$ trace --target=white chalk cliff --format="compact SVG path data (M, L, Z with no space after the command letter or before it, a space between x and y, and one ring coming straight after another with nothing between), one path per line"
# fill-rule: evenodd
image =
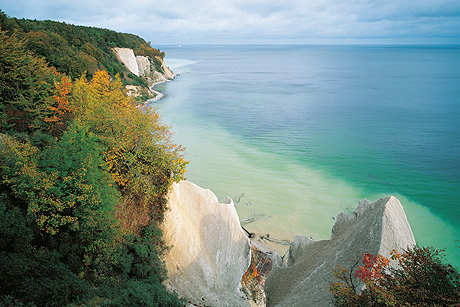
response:
M362 200L352 215L341 214L337 216L330 240L315 241L307 237L297 235L290 247L287 265L282 265L279 256L277 261L273 261L273 268L265 283L265 290L267 298L267 306L316 306L334 306L333 297L328 288L328 284L334 280L332 269L337 264L347 268L351 265L350 260L357 260L365 252L375 255L380 254L390 259L390 252L394 249L401 251L416 244L415 240L403 209L398 199L392 196L387 198L382 198L371 204L368 200Z
M171 80L174 78L174 74L171 71L165 64L163 60L159 58L157 58L161 63L161 67L164 73L159 72L155 70L149 58L145 56L135 56L133 50L128 48L113 48L117 56L127 68L130 71L137 76L146 77L151 78L153 83Z
M168 208L163 226L163 237L166 244L172 247L164 259L168 272L168 279L165 284L175 290L179 295L197 306L249 306L248 302L243 299L239 289L242 276L250 264L250 242L240 226L239 219L233 203L230 199L224 203L218 203L218 199L210 190L206 190L188 181L182 181L173 185L168 195Z
M137 62L133 50L128 48L121 48L115 47L117 48L113 48L116 53L118 57L124 64L127 68L130 71L137 76L139 76L139 71Z
M135 61L136 59L138 71L139 72L138 76L148 76L150 75L151 67L150 60L145 56L136 56Z

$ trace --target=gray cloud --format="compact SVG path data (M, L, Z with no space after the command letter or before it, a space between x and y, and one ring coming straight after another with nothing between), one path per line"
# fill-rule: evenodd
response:
M341 0L286 0L282 1L266 0L178 0L174 1L142 0L123 1L119 0L15 0L3 0L2 9L11 16L38 19L49 19L113 29L119 31L135 33L157 44L196 43L290 43L306 43L324 40L349 40L353 41L368 40L374 41L393 39L404 41L411 41L437 39L452 43L460 43L460 2L456 0Z

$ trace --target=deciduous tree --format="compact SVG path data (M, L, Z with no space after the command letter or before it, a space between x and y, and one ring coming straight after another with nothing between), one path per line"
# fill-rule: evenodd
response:
M4 132L18 132L31 133L37 130L45 131L49 125L44 120L50 116L50 111L48 108L53 102L51 97L54 90L54 80L58 75L55 69L48 67L45 60L34 55L25 48L26 40L19 37L17 32L10 35L3 31L0 32L0 130Z
M442 257L443 250L436 250L431 247L413 247L401 253L392 251L392 258L396 263L390 267L390 261L381 255L374 256L365 252L363 259L363 265L353 272L354 267L350 270L338 266L334 271L335 277L341 281L330 283L329 289L333 293L337 306L460 306L460 275L457 269L451 265L443 262ZM364 288L360 289L359 284L364 284Z

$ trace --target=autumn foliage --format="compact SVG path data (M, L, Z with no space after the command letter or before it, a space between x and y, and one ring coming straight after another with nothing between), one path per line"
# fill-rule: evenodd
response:
M84 74L74 79L48 65L45 60L28 49L32 43L47 50L47 39L54 39L57 47L63 36L29 32L28 39L13 27L11 31L0 31L0 306L62 306L96 297L106 306L181 306L176 294L168 293L162 283L167 276L161 257L166 250L158 224L162 219L166 206L165 196L171 184L184 178L186 162L183 156L184 148L172 142L172 134L155 111L137 108L136 104L126 93L121 79L104 71L97 71L89 78ZM59 27L59 23L46 25Z
M400 253L394 250L391 254L391 258L395 263L391 267L388 259L380 255L363 254L362 265L356 269L358 262L354 263L349 270L337 265L333 275L340 281L330 283L329 289L333 293L337 306L460 306L460 275L457 269L441 260L443 250L436 250L430 247L415 247Z
M247 297L251 300L258 305L265 305L265 294L263 288L265 281L269 274L272 268L272 264L269 253L263 251L258 249L251 244L251 262L247 271L243 274L241 282L243 292L246 293Z

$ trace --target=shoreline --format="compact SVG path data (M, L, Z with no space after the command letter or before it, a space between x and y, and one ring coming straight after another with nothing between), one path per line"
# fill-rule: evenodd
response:
M142 108L142 109L146 107L152 103L160 100L166 97L166 95L154 89L157 85L168 82L174 81L177 76L179 76L179 74L173 74L173 78L170 80L163 80L155 82L149 87L148 87L150 91L154 92L157 95L153 98L147 99L147 100L137 106L137 108Z
M339 212L353 208L363 197L373 201L383 196L394 195L401 201L417 241L424 246L432 245L436 248L447 248L450 262L460 267L459 259L458 226L431 212L429 204L447 200L447 195L439 194L437 198L430 196L423 201L415 201L410 196L410 186L400 190L398 181L392 182L400 172L387 169L385 165L391 165L389 158L382 154L382 159L374 161L375 167L373 174L365 168L357 167L347 176L331 176L328 170L336 169L342 175L341 167L334 165L338 160L320 156L319 147L305 147L306 152L318 150L309 164L301 159L290 159L304 146L295 139L291 140L296 147L281 147L277 153L284 153L286 148L292 148L292 155L272 154L270 145L264 144L262 140L273 141L282 140L282 135L275 131L273 135L267 133L272 130L262 128L254 131L267 132L261 139L246 138L248 130L237 130L234 134L229 128L237 125L219 125L220 121L226 122L233 119L227 114L234 115L249 104L241 97L241 103L237 104L220 98L218 90L229 86L217 82L236 77L242 68L228 70L225 65L216 77L208 74L215 71L211 64L220 64L220 56L228 53L216 48L208 59L210 65L181 66L186 61L178 61L175 70L187 75L187 80L180 79L178 84L174 86L174 104L170 103L161 106L161 113L167 114L167 122L174 127L175 141L187 147L187 159L192 162L187 166L187 178L203 187L210 189L223 200L227 195L232 197L246 192L246 196L237 208L238 215L243 219L248 218L254 213L264 214L268 219L242 225L250 232L274 239L293 239L297 233L312 237L316 240L329 239L334 221ZM308 115L309 123L305 127L308 138L293 130L292 135L298 137L300 141L320 145L326 140L325 146L335 146L343 140L333 133L327 138L329 129L336 124L311 119L316 102L308 108L299 102L298 107ZM368 147L371 143L346 143L343 151L350 160L356 159L357 166L367 161L374 151ZM258 95L251 96L251 87L240 87L241 83L235 90L247 89L251 100L251 112L262 111L269 106L277 111L279 102L267 103ZM219 112L207 112L197 119L192 117L203 105L202 101L207 95L219 98ZM274 96L279 89L271 91L268 86L272 79L266 77L261 85L266 95L282 98L287 95ZM419 183L437 192L442 182L433 182L433 186L420 176ZM170 55L180 60L188 57L185 49ZM242 116L237 120L243 124L256 117ZM355 123L344 123L350 132L357 127ZM301 116L289 112L284 106L281 110L297 119ZM299 86L288 88L293 93L300 93ZM362 152L358 157L354 154L357 144ZM436 231L425 228L426 223L430 223ZM404 171L404 177L413 178L410 172ZM258 129L257 121L248 128ZM305 85L310 80L307 73L304 77ZM223 112L224 108L229 108L233 113ZM316 99L316 92L311 92L312 98ZM252 76L240 81L251 81ZM281 244L278 249L288 249ZM386 179L378 182L379 176ZM274 183L275 188L266 188ZM361 80L356 73L355 80ZM368 121L358 124L367 125ZM381 134L382 140L387 136ZM230 97L235 93L228 92ZM355 94L362 94L361 90ZM339 136L345 137L348 133Z

